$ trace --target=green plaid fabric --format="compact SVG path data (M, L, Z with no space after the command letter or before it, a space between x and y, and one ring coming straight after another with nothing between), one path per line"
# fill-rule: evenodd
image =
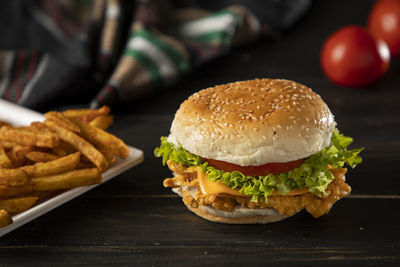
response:
M190 10L192 18L181 21L174 21L168 30L162 31L151 21L137 19L132 23L131 31L124 50L115 70L108 81L90 105L94 108L104 104L113 105L113 103L131 101L139 97L156 91L171 86L195 67L220 55L228 52L236 39L244 38L247 42L257 38L261 31L260 23L248 10L242 7L233 7L224 10L212 13ZM155 8L150 3L146 3L138 9L136 18L158 17L154 13ZM239 36L238 32L245 32L248 36ZM182 14L186 10L178 10Z

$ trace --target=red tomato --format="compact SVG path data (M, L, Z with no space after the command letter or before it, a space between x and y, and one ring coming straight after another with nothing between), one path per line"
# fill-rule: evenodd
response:
M383 39L387 44L389 48L390 52L392 56L400 56L400 0L381 0L376 3L373 7L370 13L368 21L368 28L375 37L379 39Z
M238 171L246 175L253 176L264 176L270 174L277 174L289 171L296 168L301 165L304 161L304 159L301 159L294 161L282 163L270 163L258 166L242 166L222 161L210 159L203 159L206 161L212 166L216 167L218 169L223 170L229 172Z
M357 26L345 26L332 34L325 42L322 48L321 55L321 65L326 75L334 82L342 86L355 87L361 87L370 84L379 78L387 69L389 65L390 53L386 44L382 41L376 41L371 34L361 27Z

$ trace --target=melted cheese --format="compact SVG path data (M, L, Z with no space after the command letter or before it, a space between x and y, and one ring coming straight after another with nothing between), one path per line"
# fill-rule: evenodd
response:
M205 174L200 167L197 167L197 175L201 190L204 195L216 194L220 194L222 193L239 196L245 196L247 195L241 193L237 190L231 188L225 185L218 181L213 182L207 179L206 174ZM304 188L302 189L297 189L291 190L288 194L284 195L287 196L300 195L308 192L308 188ZM275 196L280 195L277 191L275 191L271 194Z
M206 195L213 194L218 194L223 193L233 195L242 196L246 196L238 191L239 190L232 189L218 181L213 182L209 181L205 174L200 167L197 167L197 175L202 193Z

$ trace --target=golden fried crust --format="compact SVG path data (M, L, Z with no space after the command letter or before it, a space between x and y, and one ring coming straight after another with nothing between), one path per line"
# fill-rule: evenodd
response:
M194 188L198 187L198 181L195 168L186 168L179 164L169 161L168 165L175 174L175 178L167 178L164 182L165 187L179 188L185 205L192 211L198 215L212 221L218 221L228 223L233 218L212 218L219 217L212 214L201 208L201 206L207 206L221 211L234 212L235 208L239 207L251 209L273 208L282 215L291 216L304 209L305 209L315 217L319 217L329 212L333 204L338 200L349 194L351 190L350 186L345 183L345 177L346 169L337 169L331 168L331 171L336 178L329 184L325 194L320 197L308 192L300 195L290 196L281 195L275 196L270 196L267 203L263 202L252 202L250 197L243 197L224 194L217 194L205 195L199 189L193 194L186 192L185 188L189 187ZM241 220L235 218L233 223L259 223L267 223L271 219L263 218L265 216L250 216L248 222L245 219Z

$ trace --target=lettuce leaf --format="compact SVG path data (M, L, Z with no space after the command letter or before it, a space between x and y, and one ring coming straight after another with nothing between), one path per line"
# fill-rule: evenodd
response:
M359 155L363 148L348 150L347 147L353 142L353 138L342 135L337 129L332 134L330 145L319 152L309 157L298 167L285 173L275 174L269 174L265 176L248 176L238 171L228 172L218 169L210 165L200 157L189 152L180 146L178 147L167 141L167 137L161 137L161 146L155 149L154 153L156 157L162 157L162 162L164 166L168 160L178 163L186 167L195 166L200 166L205 173L210 181L219 181L231 188L239 190L239 192L252 197L252 201L267 201L268 196L275 190L284 195L289 193L292 189L301 189L307 187L310 192L318 196L325 192L326 188L334 178L333 174L328 170L328 164L336 168L341 168L346 165L352 168L361 163L362 159Z

